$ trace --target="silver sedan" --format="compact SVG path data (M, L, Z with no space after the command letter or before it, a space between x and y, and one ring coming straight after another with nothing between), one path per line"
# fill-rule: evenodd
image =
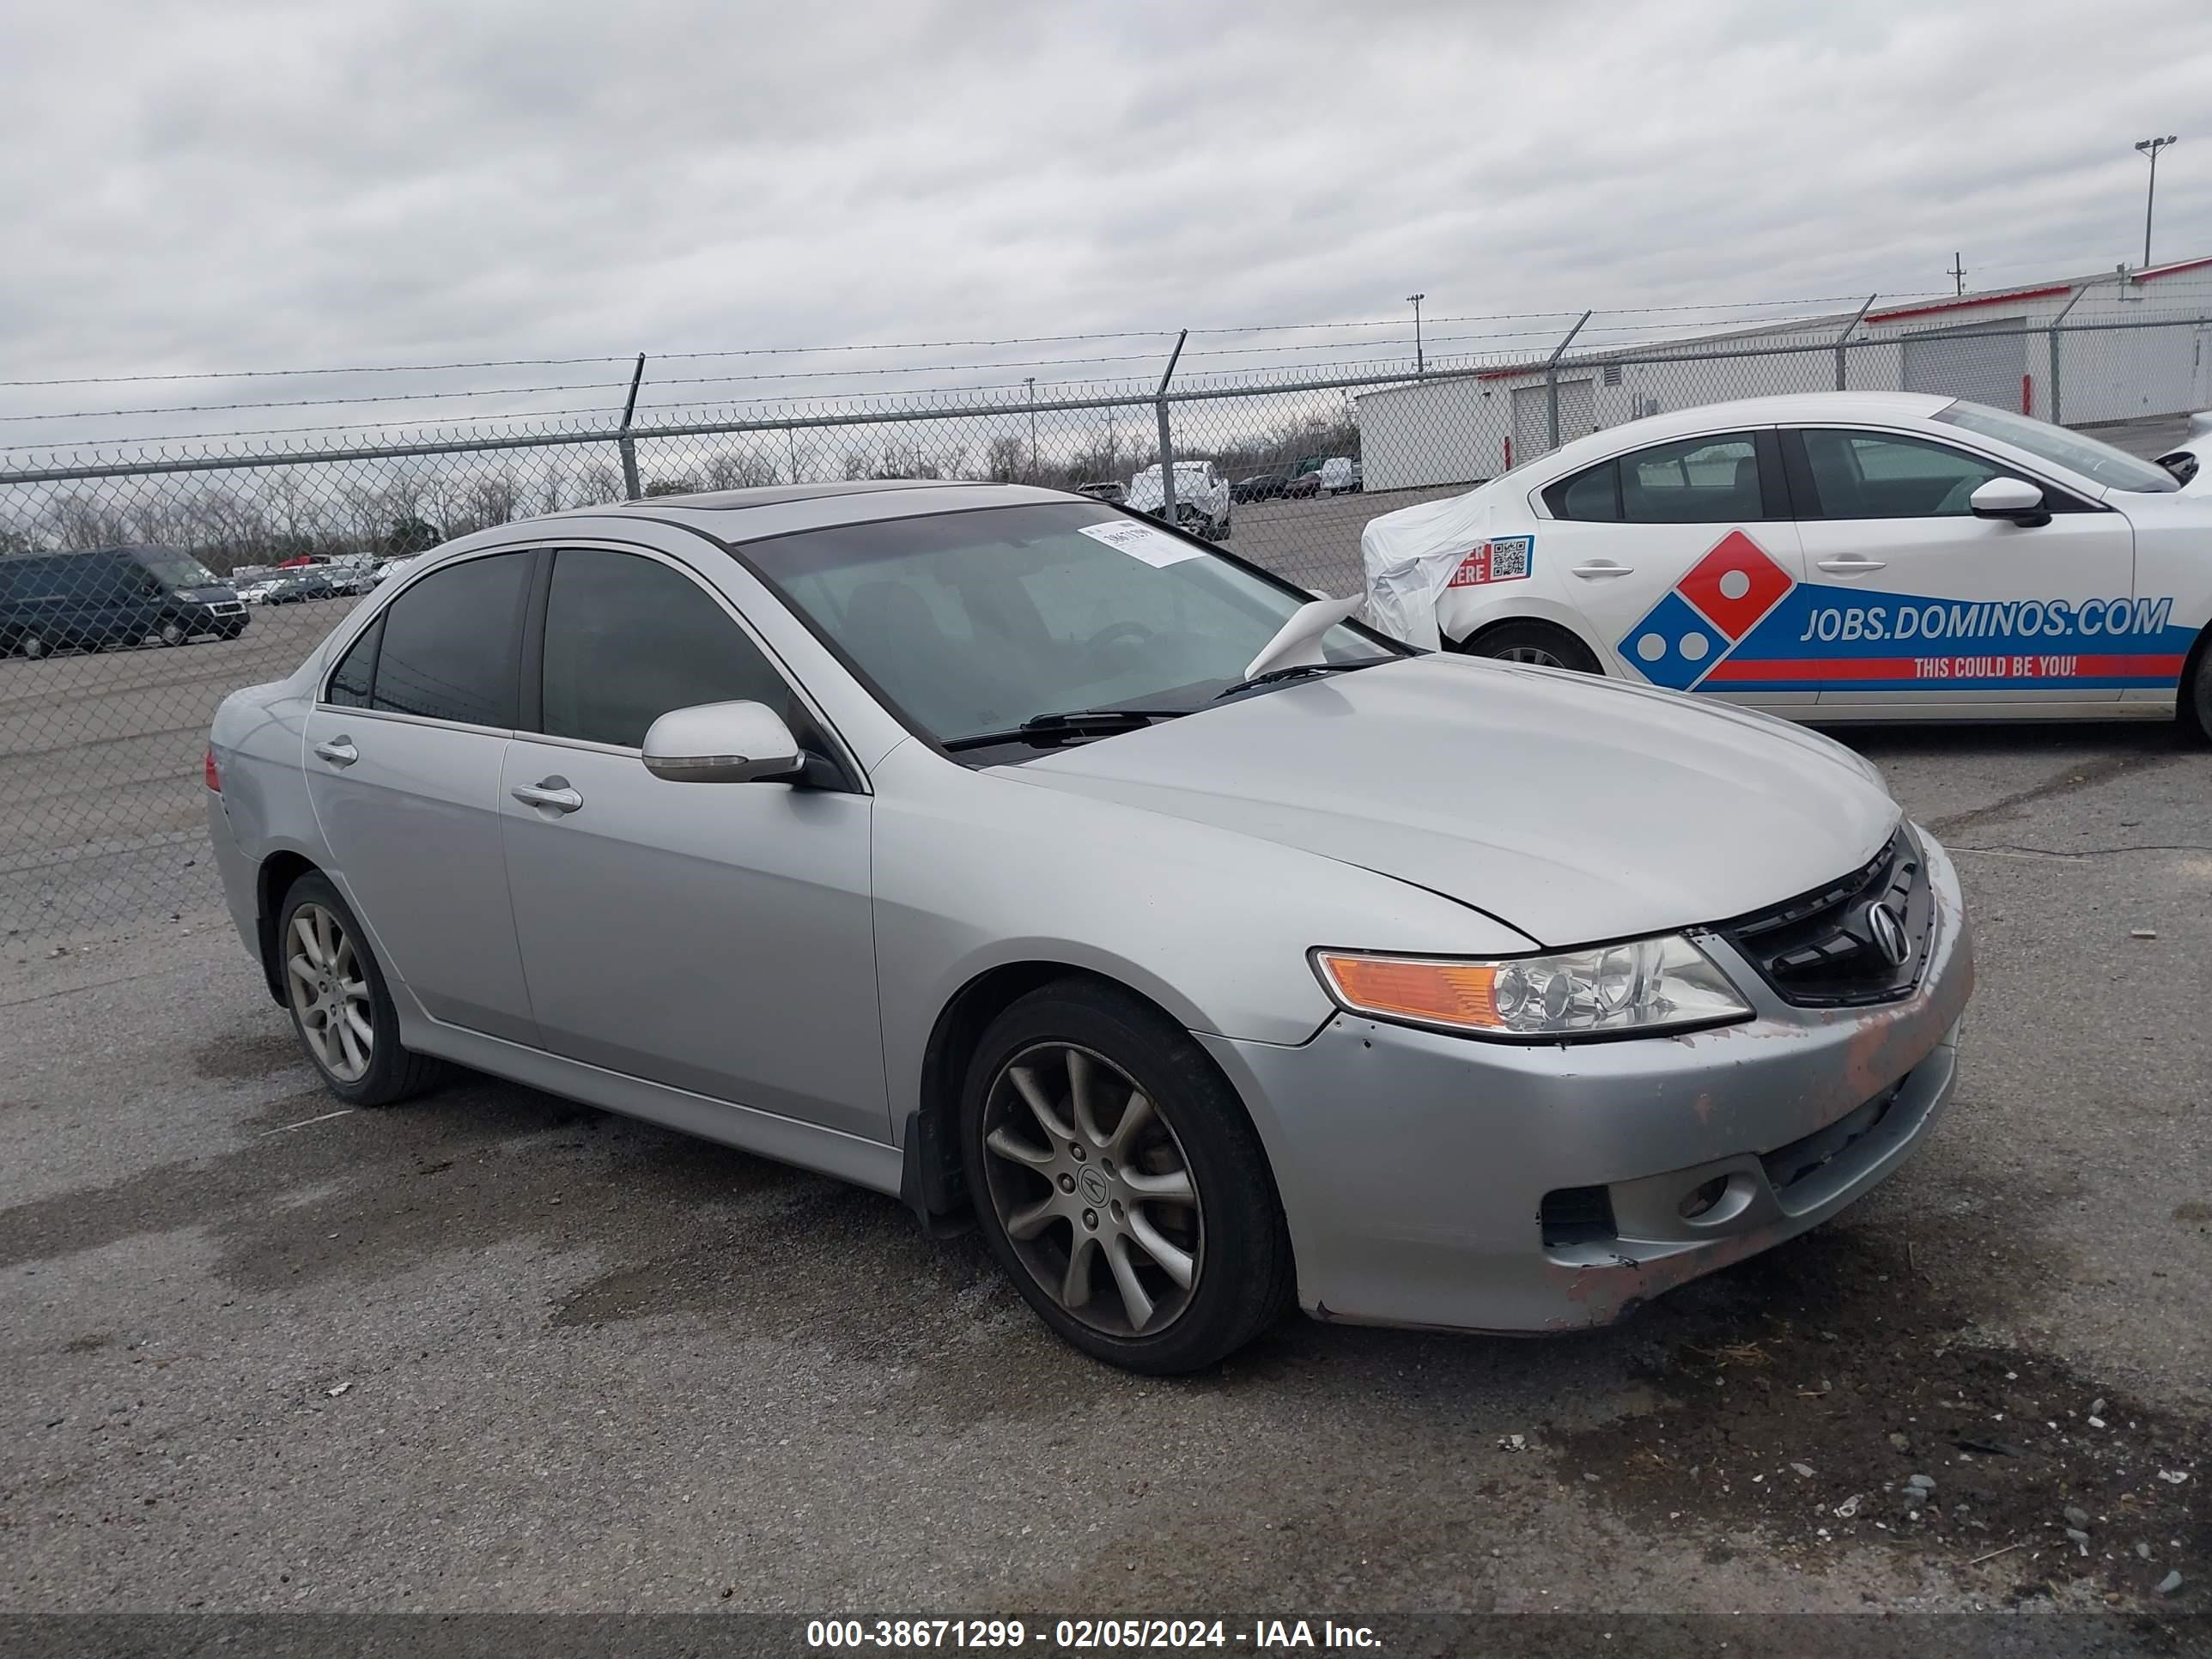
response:
M1827 739L1756 714L1537 667L1410 652L1264 572L1109 503L1023 486L860 483L751 490L582 510L480 532L422 557L367 599L288 678L233 694L216 717L207 764L210 830L237 927L332 1092L361 1106L402 1100L453 1061L896 1194L932 1227L973 1217L1022 1294L1053 1328L1093 1356L1155 1373L1208 1365L1297 1304L1322 1318L1518 1332L1583 1327L1820 1223L1895 1170L1945 1103L1972 965L1958 882L1941 846L1903 818L1871 768Z

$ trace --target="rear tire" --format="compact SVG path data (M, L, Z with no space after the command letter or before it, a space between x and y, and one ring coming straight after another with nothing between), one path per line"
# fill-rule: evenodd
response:
M2178 721L2185 734L2199 743L2212 742L2212 631L2209 629L2194 651L2192 664L2180 689Z
M1489 627L1451 647L1462 653L1528 665L1559 668L1588 674L1601 674L1601 666L1595 654L1569 631L1554 624L1530 619L1516 619Z
M50 653L50 647L44 636L35 632L27 632L20 636L16 643L16 649L26 659L34 660L43 659Z
M276 937L276 969L295 1031L328 1090L351 1106L371 1107L392 1103L421 1093L441 1079L442 1063L402 1048L395 1006L366 935L333 884L318 872L296 878L283 897Z
M1048 1327L1085 1353L1134 1372L1172 1376L1210 1367L1274 1323L1296 1297L1291 1243L1265 1153L1240 1101L1191 1036L1151 1005L1117 988L1073 978L1049 984L1020 999L989 1024L971 1058L960 1105L961 1152L980 1227L1018 1291Z

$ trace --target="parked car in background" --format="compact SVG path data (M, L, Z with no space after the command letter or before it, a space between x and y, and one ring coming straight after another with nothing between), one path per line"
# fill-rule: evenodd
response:
M1317 471L1322 492L1329 495L1359 492L1362 488L1362 470L1360 462L1351 458L1340 456L1326 459Z
M2087 434L1965 399L1908 392L1798 393L1695 407L1623 423L1571 442L1467 494L1375 517L1362 534L1373 616L1401 638L1468 653L1644 683L1702 699L1741 701L1773 714L1820 721L2184 718L2212 734L2212 475L2134 457Z
M1225 538L1231 532L1231 489L1210 459L1177 461L1175 465L1176 519L1179 526L1212 541ZM1139 471L1130 483L1124 504L1134 511L1161 516L1165 501L1160 466L1156 464Z
M1296 1304L1332 1320L1536 1334L1607 1323L1669 1289L1820 1224L1901 1167L1950 1097L1973 964L1957 872L1858 756L1786 723L1605 681L1401 647L1283 580L1111 505L1036 487L916 483L741 490L580 511L482 531L436 552L351 612L295 672L225 700L210 732L204 802L212 848L236 929L327 1087L349 1108L404 1099L449 1060L897 1194L933 1227L965 1213L1044 1322L1088 1354L1146 1373L1210 1366ZM927 1304L924 1273L882 1294L918 1322L961 1319L973 1297ZM425 1249L470 1226L452 1193L412 1232ZM830 1235L814 1271L850 1272Z
M1316 470L1292 475L1285 480L1281 493L1285 498L1304 499L1314 497L1319 494L1322 487L1321 473Z
M320 568L335 592L342 594L356 595L368 592L374 583L376 560L370 555L354 555L332 559Z
M286 571L264 590L258 602L265 606L322 600L338 597L344 590L320 567L306 567Z
M285 582L289 578L273 574L258 576L237 583L235 590L241 602L251 606L264 603L269 594Z
M174 548L133 546L0 558L0 653L38 658L67 647L96 650L118 645L148 643L177 646L204 634L234 639L246 628L248 618L235 591L192 556Z
M1232 500L1238 502L1258 501L1279 498L1284 495L1288 475L1279 471L1251 475L1235 482L1231 487Z
M383 584L410 568L420 554L381 558L377 561L370 582L372 589Z
M1107 480L1083 483L1078 486L1078 493L1111 503L1119 504L1127 501L1128 487L1118 481Z

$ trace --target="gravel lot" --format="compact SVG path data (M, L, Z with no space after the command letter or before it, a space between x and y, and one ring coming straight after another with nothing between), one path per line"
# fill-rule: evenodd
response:
M2146 726L1857 733L1908 807L1958 853L1982 943L1960 1097L1911 1166L1831 1226L1590 1335L1526 1343L1286 1324L1212 1377L1163 1384L1094 1367L1046 1335L970 1237L928 1242L891 1200L483 1079L398 1109L337 1115L212 899L191 792L204 712L224 690L292 663L332 617L303 606L227 645L0 665L0 814L9 938L0 967L0 1611L715 1608L837 1611L1828 1610L2074 1606L2172 1617L2212 1607L2212 1042L2203 1012L2212 975L2212 753ZM119 897L160 896L156 921L124 929L95 920ZM1398 498L1318 504L1363 518Z

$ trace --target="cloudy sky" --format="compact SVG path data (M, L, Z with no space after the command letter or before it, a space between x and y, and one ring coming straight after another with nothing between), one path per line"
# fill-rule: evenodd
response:
M1946 289L1954 248L1976 287L2104 268L2140 257L2145 167L2131 142L2154 132L2182 135L2160 167L2158 258L2212 253L2212 5L2182 0L2093 9L2044 0L1663 3L994 3L988 0L851 0L842 4L201 0L191 6L82 0L9 8L0 27L2 380L690 351L1400 318L1418 288L1433 319ZM8 412L246 401L269 381L0 392ZM144 417L87 428L15 424L0 440L167 428ZM1145 368L1163 343L1135 337L1085 348ZM606 397L591 389L506 406L570 407ZM1510 337L1544 321L1439 326ZM945 350L929 362L1010 361L1006 352ZM611 369L583 365L556 376L591 388ZM789 389L732 381L731 397Z

